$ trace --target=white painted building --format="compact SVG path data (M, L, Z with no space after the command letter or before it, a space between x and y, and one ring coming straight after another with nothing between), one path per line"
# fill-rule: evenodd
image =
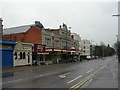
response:
M79 34L75 33L71 33L71 35L74 35L74 39L78 41L81 41L81 38Z
M80 55L85 56L90 56L90 41L88 40L81 40L80 43L80 49L83 51L85 51Z
M81 38L79 34L75 33L71 33L72 36L73 34L74 42L73 40L73 45L71 46L73 46L78 50L80 50L80 44Z
M17 43L15 46L14 51L14 66L18 66L27 65L32 65L32 48L33 44L30 43L18 42Z

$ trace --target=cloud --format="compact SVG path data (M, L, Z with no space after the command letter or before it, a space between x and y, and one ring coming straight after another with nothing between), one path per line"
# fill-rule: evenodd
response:
M113 18L112 15L117 13L117 2L75 2L30 2L9 2L5 1L7 2L3 2L2 6L3 6L2 10L4 22L4 27L7 27L18 26L26 24L30 24L34 23L35 20L40 20L41 23L47 28L59 28L59 25L63 23L65 23L69 26L72 27L72 32L75 32L79 34L83 38L93 40L97 43L98 43L101 41L105 42L106 43L110 43L110 44L114 43L116 39L115 35L117 34L117 18Z

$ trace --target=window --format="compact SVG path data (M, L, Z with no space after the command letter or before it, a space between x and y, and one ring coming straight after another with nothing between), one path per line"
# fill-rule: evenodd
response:
M51 46L51 39L48 39L48 46Z
M23 54L23 59L26 59L26 55L24 51Z
M84 43L85 45L85 40Z
M22 59L22 52L20 52L20 59Z
M85 50L85 45L84 48Z
M47 38L45 39L45 43L47 46L51 46L51 39Z
M59 41L57 40L55 40L54 47L57 48L59 47Z
M15 59L16 61L17 59L17 52L14 53Z

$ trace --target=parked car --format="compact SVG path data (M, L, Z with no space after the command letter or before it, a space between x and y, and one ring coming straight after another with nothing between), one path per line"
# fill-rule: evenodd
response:
M87 56L86 59L89 60L91 59L91 56Z
M98 56L95 56L95 59L98 59Z

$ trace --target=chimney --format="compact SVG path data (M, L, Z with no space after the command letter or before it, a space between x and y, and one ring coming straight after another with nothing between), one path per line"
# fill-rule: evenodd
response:
M37 26L43 28L44 26L43 27L42 23L39 22L41 21L35 21L35 26Z

